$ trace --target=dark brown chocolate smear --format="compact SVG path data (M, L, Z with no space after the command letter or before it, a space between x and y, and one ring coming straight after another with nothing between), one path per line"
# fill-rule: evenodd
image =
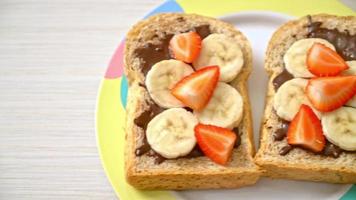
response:
M153 158L154 159L154 163L156 164L160 164L166 160L167 159L161 156L161 155L157 153L152 150L151 149L147 155Z
M185 22L185 19L182 17L178 17L177 20L179 22Z
M136 49L134 53L137 57L141 59L141 63L142 63L140 67L143 74L146 75L153 65L160 61L165 60L172 58L169 48L169 43L171 39L173 36L173 34L168 34L161 38L159 43L157 44L148 43L146 44L142 47ZM211 33L210 30L209 25L202 25L197 27L196 27L192 30L194 30L202 37L200 38L204 38L207 36ZM176 20L180 20L179 18Z
M209 35L211 34L209 25L202 25L194 28L197 33L199 34L202 39L203 39Z
M283 156L289 153L293 148L291 145L287 144L287 145L282 147L279 152L279 154Z
M275 91L277 91L280 86L287 81L292 79L294 78L292 74L290 74L284 67L284 70L278 75L274 78L273 83L272 81Z
M149 108L140 114L134 121L134 122L137 126L141 128L145 131L150 120L155 116L163 111L164 109L153 103L150 103ZM146 138L146 134L144 133L142 137L141 146L138 146L136 150L135 149L135 154L138 156L145 154L147 152L151 149L149 144L148 143Z
M185 107L183 108L189 112L193 112L193 109L192 109L188 107Z
M236 134L237 138L235 143L234 148L238 148L241 144L241 138L240 133L238 128L237 127L233 129L233 132Z
M286 136L288 131L289 126L289 122L281 119L280 122L280 127L274 132L273 137L275 141L279 141L283 140Z
M356 33L355 35L351 35L346 29L345 32L341 32L336 29L329 29L323 28L321 27L322 23L320 22L312 22L312 20L310 16L308 16L308 21L307 28L308 32L307 37L310 38L320 38L324 39L328 41L335 46L336 50L340 56L344 58L346 61L355 60L356 58Z
M204 155L199 146L197 144L193 149L188 155L184 156L184 158L195 158L197 157L204 156Z
M327 142L322 153L323 153L323 155L332 157L337 158L338 158L343 151L342 149L335 145L327 141Z
M146 153L151 149L150 145L149 145L145 135L147 134L144 134L144 139L143 137L141 146L137 147L135 151L135 155L138 156L140 156Z
M136 118L135 117L134 123L138 126L145 130L146 130L147 125L151 119L152 119L158 114L164 111L164 109L160 107L156 104L152 103L150 103L149 108L143 112Z
M138 83L139 86L144 88L147 89L145 84L140 82L141 83Z
M157 44L148 43L146 44L142 47L136 49L134 53L135 53L137 57L141 59L141 70L144 75L148 74L147 73L151 68L154 64L160 61L170 59L171 57L169 49L169 43L170 39L174 36L171 34L167 34L169 35L165 35L165 37L161 39L161 42Z

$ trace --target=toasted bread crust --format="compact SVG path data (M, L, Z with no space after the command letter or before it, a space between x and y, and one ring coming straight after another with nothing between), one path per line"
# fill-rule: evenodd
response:
M273 141L272 133L278 128L278 117L272 108L275 91L272 83L273 79L284 69L283 56L288 49L295 41L306 37L307 31L305 27L308 22L307 16L296 20L290 21L282 26L275 32L270 41L266 52L265 63L265 68L269 75L268 89L267 90L264 115L261 126L260 148L256 155L255 159L256 163L262 167L264 171L263 175L273 178L284 178L300 180L319 181L335 183L356 183L356 153L342 153L339 158L333 158L315 154L298 148L294 149L285 156L279 155L279 149L283 146L287 144L286 140L280 141ZM313 22L316 21L322 22L322 27L331 29L335 28L342 32L347 30L352 34L356 34L356 16L349 16L341 17L323 14L311 16Z
M253 162L254 149L250 106L246 82L252 68L252 54L250 45L245 36L231 25L215 19L191 14L160 14L141 21L132 28L127 35L125 51L125 73L128 78L129 88L125 133L126 132L125 164L126 178L129 183L137 188L144 189L173 189L177 190L186 189L229 188L234 188L254 184L258 179L261 173L258 167ZM150 99L149 95L145 89L138 85L144 82L144 76L139 69L140 61L134 53L135 49L149 42L155 43L157 41L154 35L160 37L167 33L172 34L189 30L196 26L209 24L211 33L223 33L238 40L244 55L245 62L242 70L238 76L231 84L239 91L243 98L244 102L244 117L238 129L242 132L241 139L241 144L233 153L231 162L226 166L221 166L214 163L206 157L189 158L181 158L174 160L167 160L161 164L154 164L153 159L147 155L135 156L135 150L141 141L139 135L144 131L134 124L134 119L142 113L148 106L146 101Z

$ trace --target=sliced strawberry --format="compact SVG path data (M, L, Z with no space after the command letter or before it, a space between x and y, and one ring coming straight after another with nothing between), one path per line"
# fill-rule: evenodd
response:
M171 92L173 95L187 106L195 110L200 110L206 106L210 99L217 85L219 77L219 67L215 66L210 66L201 69L185 77L181 80L172 88Z
M349 68L344 59L333 50L330 48L320 43L316 43L308 50L307 57L307 62L308 70L313 74L317 76L334 76L339 74L340 72Z
M217 163L222 165L226 165L228 161L231 156L234 145L236 141L237 137L234 132L228 129L210 125L199 124L195 126L195 135L199 146L203 153L213 161Z
M342 106L356 94L356 75L351 76L327 77L314 78L310 79L306 88L306 94L308 98L314 107L318 110L324 112L328 112L336 109Z
M298 112L291 122L287 134L287 138L288 144L300 146L315 152L321 152L324 147L326 142L322 130L321 122L313 111L309 106L303 104Z
M199 55L201 48L201 38L198 33L194 32L190 32L186 33L183 33L174 35L170 41L169 47L175 59L180 60L187 63L192 63Z

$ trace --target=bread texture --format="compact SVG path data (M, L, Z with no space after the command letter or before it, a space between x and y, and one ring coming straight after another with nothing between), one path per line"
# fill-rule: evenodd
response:
M126 129L125 168L127 181L136 188L143 189L172 189L176 190L191 189L226 188L234 188L254 184L259 178L261 173L257 165L253 162L254 151L252 124L250 106L246 82L252 69L252 54L250 45L245 36L231 25L215 19L192 14L181 14L167 13L153 16L138 23L127 34L124 60L125 64L125 74L128 79L129 85L126 121ZM135 53L135 49L139 48L148 43L157 43L166 34L173 34L188 31L199 25L209 25L211 33L223 33L237 40L242 50L244 58L244 65L242 70L231 85L239 91L243 98L244 104L244 114L243 119L238 128L241 135L241 145L233 151L232 158L226 167L216 164L204 156L193 158L182 158L171 160L167 160L160 164L155 164L153 158L146 155L136 156L135 151L142 141L143 129L139 127L134 123L134 119L148 108L148 102L152 101L146 89L138 84L144 83L144 75L140 70L141 61Z
M273 99L275 92L272 82L275 77L282 72L284 68L283 57L288 48L297 40L307 37L307 31L308 17L304 17L299 19L291 21L283 25L275 32L270 41L267 50L265 58L265 68L268 73L269 79L265 103L265 108L264 115L261 126L260 147L255 159L256 163L263 168L263 175L272 178L283 178L300 180L319 181L334 183L356 183L356 152L343 152L338 158L328 157L322 155L318 155L296 147L284 156L279 155L279 150L287 144L286 138L281 141L274 141L273 134L277 129L279 125L279 121L278 117L273 109ZM351 35L356 34L356 16L348 16L342 17L323 14L310 16L313 22L322 22L321 27L329 29L336 29L341 32L348 31Z

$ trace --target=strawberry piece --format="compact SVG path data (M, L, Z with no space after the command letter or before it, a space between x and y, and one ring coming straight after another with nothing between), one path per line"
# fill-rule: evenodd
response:
M208 66L210 67L205 67L185 77L176 84L171 90L172 95L173 95L187 106L195 110L200 110L204 108L208 103L217 85L219 77L220 72L219 71L219 67L215 66Z
M195 134L197 141L198 145L205 155L217 164L226 165L231 156L234 145L236 141L237 137L234 132L228 129L211 125L199 124L195 126Z
M310 79L306 88L306 94L308 98L314 107L318 110L324 112L328 112L336 109L342 106L356 94L356 75L351 76L327 77L314 78Z
M323 135L321 123L317 116L309 106L303 104L298 112L291 122L287 134L287 138L288 144L294 145L301 146L314 152L321 152L326 144L325 136Z
M308 70L313 74L317 76L335 76L339 74L340 72L349 68L344 59L333 50L330 48L320 43L316 43L312 45L312 47L308 50L307 57L307 61Z
M201 44L202 40L198 33L194 32L189 32L187 33L183 33L174 35L170 41L169 45L169 49L170 49L175 59L180 60L187 63L192 63L199 55L201 48Z

